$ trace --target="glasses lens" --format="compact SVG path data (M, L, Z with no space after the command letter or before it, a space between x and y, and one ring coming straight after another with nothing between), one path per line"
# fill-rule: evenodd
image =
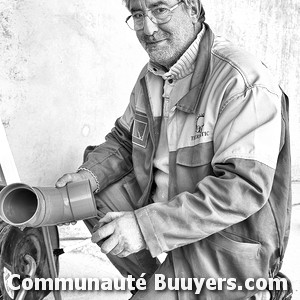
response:
M126 20L126 22L130 29L135 30L134 27L134 22L132 18L132 16L129 16Z
M154 19L152 20L151 18L152 22L153 22L157 24L164 24L170 21L172 17L171 15L167 15L163 17L157 17Z
M154 17L152 21L157 23L159 24L168 22L171 18L171 14L172 14L169 8L162 6L155 8L151 10L151 13L153 17Z
M131 29L136 31L142 29L144 25L144 22L143 17L139 18L133 17L135 16L130 16L126 21L127 24L130 28Z
M172 10L174 9L170 9L164 6L160 6L149 11L152 13L145 15L140 12L135 13L129 17L126 21L127 25L133 30L137 31L143 29L144 25L144 18L147 17L154 23L157 24L164 24L170 21L172 17ZM178 7L178 3L175 7L174 8Z

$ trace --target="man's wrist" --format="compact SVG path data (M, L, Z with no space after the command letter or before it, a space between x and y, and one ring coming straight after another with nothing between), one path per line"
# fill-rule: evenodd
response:
M77 171L78 175L79 174L84 178L89 180L91 185L91 188L94 193L98 193L100 190L100 184L97 178L93 172L85 168L79 168Z
M143 249L149 250L145 239L142 231L138 221L137 217L134 212L135 211L131 212L133 216L134 217L136 222L137 228L138 229L140 234L141 244L143 244Z

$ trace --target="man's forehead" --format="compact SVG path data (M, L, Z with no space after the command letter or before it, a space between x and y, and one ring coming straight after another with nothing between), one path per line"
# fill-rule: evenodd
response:
M168 5L168 6L176 4L176 1L172 0L129 0L129 10L134 10L143 8L148 7L153 7L159 5Z

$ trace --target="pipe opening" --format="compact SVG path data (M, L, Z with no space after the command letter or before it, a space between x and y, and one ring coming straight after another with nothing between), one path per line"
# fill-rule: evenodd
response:
M34 192L27 189L19 189L10 192L5 199L3 206L3 211L7 219L11 222L17 224L23 223L31 219L34 215L37 209L38 204L38 200Z

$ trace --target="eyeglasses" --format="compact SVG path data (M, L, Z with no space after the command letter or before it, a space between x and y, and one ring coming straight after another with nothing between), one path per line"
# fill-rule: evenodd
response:
M164 5L160 5L152 9L147 9L146 12L141 11L137 11L135 12L131 15L127 17L125 21L129 27L131 29L136 31L140 30L144 28L144 21L146 16L154 23L159 25L161 24L165 24L171 20L173 14L172 13L179 5L183 3L183 1L180 1L180 2L173 6L169 8L168 6Z

